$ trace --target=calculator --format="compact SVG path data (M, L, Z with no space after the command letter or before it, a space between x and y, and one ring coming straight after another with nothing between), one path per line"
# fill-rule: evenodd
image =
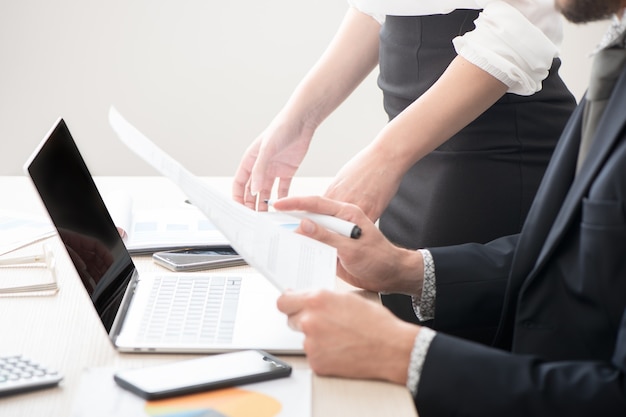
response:
M0 396L8 395L23 392L55 386L61 381L63 377L58 371L50 369L32 360L21 355L0 355Z

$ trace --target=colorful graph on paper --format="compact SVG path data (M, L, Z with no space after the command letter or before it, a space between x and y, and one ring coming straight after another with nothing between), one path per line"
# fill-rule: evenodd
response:
M280 413L282 407L280 402L271 396L261 393L238 388L230 388L169 399L145 402L145 413L152 417L246 417L250 416L261 417L274 417Z

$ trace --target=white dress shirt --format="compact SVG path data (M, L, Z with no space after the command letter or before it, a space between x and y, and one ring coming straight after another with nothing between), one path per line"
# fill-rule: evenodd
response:
M553 58L557 58L563 35L562 18L555 8L553 0L354 0L348 0L349 4L358 10L371 16L382 24L386 15L403 16L418 16L449 13L456 9L482 9L481 14L475 22L475 29L453 40L454 47L459 55L490 74L508 86L508 92L520 95L531 95L541 90L542 81L547 77Z

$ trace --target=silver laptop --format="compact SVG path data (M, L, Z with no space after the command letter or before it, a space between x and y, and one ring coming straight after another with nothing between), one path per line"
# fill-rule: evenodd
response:
M23 167L35 186L93 304L114 346L121 351L152 352L186 352L209 353L246 349L260 349L279 354L303 354L303 335L288 328L286 318L277 310L275 302L279 292L261 275L254 272L230 272L226 269L199 274L174 273L165 270L158 274L139 274L116 228L86 165L64 121L59 119Z

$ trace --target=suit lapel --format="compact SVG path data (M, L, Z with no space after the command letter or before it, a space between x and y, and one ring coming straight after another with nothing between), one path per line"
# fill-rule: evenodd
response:
M535 271L540 268L558 244L572 221L580 210L582 199L589 189L594 179L606 160L626 123L626 68L622 73L609 102L605 113L602 117L587 159L568 193L541 250L535 266Z
M574 177L581 134L581 129L584 100L579 105L572 115L563 133L549 165L520 235L513 261L498 334L496 338L496 344L507 344L511 342L513 334L513 321L516 315L518 298L523 286L527 286L537 275L564 235L568 226L580 209L582 198L606 159L626 122L626 67L618 82L596 135L598 139L593 144L587 160L574 181Z

